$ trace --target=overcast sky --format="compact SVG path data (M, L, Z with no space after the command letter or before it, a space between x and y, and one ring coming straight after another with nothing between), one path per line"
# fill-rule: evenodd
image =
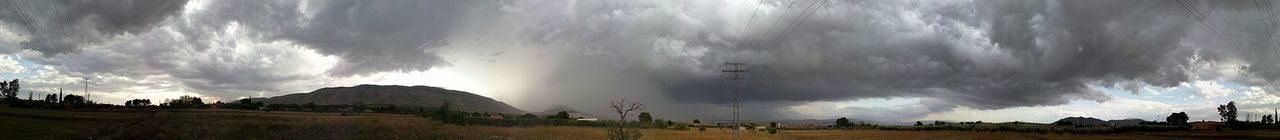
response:
M540 111L559 104L601 116L608 115L608 101L625 98L643 101L659 119L728 119L731 96L719 70L724 62L746 62L751 70L741 91L744 120L851 118L884 122L925 120L1050 122L1068 116L1086 116L1104 119L1160 119L1172 112L1188 112L1193 120L1217 120L1215 106L1236 100L1244 113L1268 113L1279 107L1280 49L1274 36L1280 27L1272 1L1073 0L1065 1L999 0L587 0L392 0L364 1L222 0L180 1L9 0L0 6L0 78L21 79L23 88L41 95L65 88L68 93L82 94L87 76L93 100L117 104L136 98L159 100L189 95L224 101L307 92L324 87L368 84L437 86L472 92L502 101L526 111Z

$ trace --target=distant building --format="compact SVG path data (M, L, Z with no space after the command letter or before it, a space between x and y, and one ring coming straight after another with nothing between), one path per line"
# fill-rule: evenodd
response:
M578 121L594 121L592 122L596 121L600 121L598 119L590 118L581 118L579 119L575 119Z
M779 125L779 128L794 129L806 129L819 128L823 128L827 127L825 125L815 124L795 124L791 125Z
M1192 122L1191 125L1191 130L1208 131L1215 131L1228 130L1232 130L1228 127L1227 127L1225 123L1219 122Z

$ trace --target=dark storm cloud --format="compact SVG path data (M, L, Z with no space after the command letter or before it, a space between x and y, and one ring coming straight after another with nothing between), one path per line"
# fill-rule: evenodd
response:
M1236 59L1248 59L1247 72L1276 80L1280 68L1259 63L1279 61L1266 22L1253 22L1257 6L1241 2L1191 2L1202 9L1218 9L1209 22L1230 27L1225 29L1230 38L1241 38L1244 54L1220 41L1175 1L1137 0L1125 1L1091 0L1039 1L1010 0L936 1L868 0L737 1L639 0L590 1L536 0L490 1L430 0L328 1L260 0L216 0L183 9L184 1L17 1L1 2L0 19L7 30L32 37L21 45L46 57L23 54L24 60L57 67L64 75L118 77L106 91L129 92L128 87L173 83L155 88L186 91L224 98L252 96L254 92L281 94L346 83L365 75L391 71L416 71L449 64L438 50L474 47L453 45L447 41L461 33L474 33L478 38L459 38L553 48L550 56L514 61L495 58L523 58L522 49L478 51L487 63L530 62L506 67L542 81L516 81L528 87L517 92L534 108L562 103L581 110L608 111L596 106L620 97L639 96L664 114L713 110L730 101L725 82L719 78L720 64L729 60L751 63L751 74L743 88L743 100L761 112L746 112L759 117L788 117L789 107L814 101L846 101L869 98L922 98L919 105L903 106L924 111L895 111L872 107L849 107L842 110L861 112L887 112L886 116L919 117L961 106L986 109L1065 104L1073 100L1108 101L1110 96L1091 89L1091 85L1136 87L1149 86L1176 86L1197 77L1192 66ZM553 67L543 76L520 68ZM810 18L801 18L806 7L818 7ZM753 15L756 2L763 2L758 15ZM755 20L740 33L752 15Z
M147 91L142 91L138 88L168 92L182 91L201 94L206 97L215 97L223 99L234 99L240 97L256 97L258 92L277 93L288 93L309 90L317 85L328 85L339 81L329 80L315 69L327 68L325 60L313 52L291 44L242 41L253 39L238 33L201 38L209 43L201 49L183 39L183 35L172 28L160 28L155 31L147 32L133 36L124 36L102 46L84 50L76 55L62 55L51 57L43 57L24 55L24 59L43 64L55 66L59 76L70 76L75 79L90 77L96 92L132 93L143 96L158 94ZM63 77L35 77L55 79Z
M256 96L257 91L272 94L292 93L350 81L332 79L355 75L391 71L427 70L433 66L448 64L434 52L441 46L449 45L446 40L461 11L477 5L460 1L362 1L220 0L197 4L184 10L185 1L5 1L20 9L3 9L3 19L8 30L22 34L32 34L32 39L23 43L24 48L47 55L41 58L23 54L24 59L40 64L57 66L57 70L76 77L121 77L136 81L104 86L104 91L115 91L161 81L180 86L166 86L166 90L179 90L228 99L237 97ZM332 65L324 55L337 59L336 65ZM328 71L323 75L314 75L313 70ZM71 52L76 55L48 55ZM88 46L94 49L79 49Z
M697 4L695 2L641 3L636 6L615 6L607 2L579 2L572 5L552 2L538 3L539 7L576 6L551 8L570 10L540 13L532 11L536 15L557 20L543 20L526 33L530 39L548 44L552 42L577 42L590 54L614 56L622 67L646 69L667 95L677 100L691 102L724 103L730 99L718 94L729 90L718 74L720 64L733 56L752 64L750 78L742 88L745 101L833 101L885 97L927 97L931 109L942 111L958 106L986 109L1067 104L1072 100L1108 101L1111 97L1088 87L1093 84L1112 86L1122 82L1134 82L1169 87L1188 80L1188 68L1198 48L1180 44L1195 23L1174 1L983 1L831 1L794 29L794 33L774 46L771 41L780 36L776 32L767 35L768 23L774 19L785 19L779 25L795 24L797 13L782 15L786 2L766 0L766 7L742 37L734 34L736 29L722 26L740 24L747 21L701 13L698 8L668 9L661 5ZM743 45L731 45L734 39L742 39ZM800 1L802 6L812 1Z
M0 11L0 19L13 25L21 26L15 29L25 30L22 33L32 38L21 43L22 48L37 51L47 56L78 51L87 45L99 42L111 37L125 33L138 34L152 29L159 23L168 19L180 11L187 2L186 0L132 0L110 1L80 0L16 0L3 2L4 9Z
M1280 47L1276 47L1278 42L1276 36L1277 30L1280 30L1280 23L1275 14L1276 5L1274 1L1208 1L1204 2L1193 2L1188 5L1200 8L1208 20L1204 21L1214 26L1216 31L1221 33L1222 37L1205 33L1222 46L1214 49L1225 53L1226 57L1235 57L1248 61L1249 65L1242 68L1251 78L1247 80L1241 80L1237 82L1255 85L1275 85L1274 81L1280 81L1280 64L1275 63L1280 60ZM1205 32L1215 31L1205 28Z
M448 45L446 40L460 17L470 4L466 1L441 0L435 1L401 0L386 1L215 1L209 6L210 11L203 14L213 19L201 19L207 27L190 27L192 31L199 31L203 28L218 29L230 22L237 22L262 34L266 39L287 40L296 42L316 50L321 54L339 56L342 62L328 72L338 77L389 71L403 71L426 70L437 65L448 65L437 53L436 48ZM299 7L304 4L310 7Z

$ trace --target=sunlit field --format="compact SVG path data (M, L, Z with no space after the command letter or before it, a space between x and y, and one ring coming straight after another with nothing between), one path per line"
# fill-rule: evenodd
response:
M14 138L18 137L36 139L606 139L606 128L561 126L547 127L513 127L469 126L441 124L422 117L374 113L356 114L287 112L277 111L271 112L217 109L209 110L133 111L83 111L0 108L0 137ZM1253 139L1280 139L1280 132L1274 131L1171 132L1149 133L1131 133L1100 135L1075 135L1033 134L998 132L929 131L842 130L785 130L773 135L762 131L742 131L741 139L1167 139L1171 138L1210 139L1244 138ZM726 129L684 130L648 129L642 131L644 139L733 139L732 132Z

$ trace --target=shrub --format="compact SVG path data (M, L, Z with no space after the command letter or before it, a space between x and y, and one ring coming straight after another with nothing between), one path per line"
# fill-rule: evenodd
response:
M676 125L671 129L678 130L689 130L689 128L687 126L683 125Z
M612 140L637 140L641 137L644 136L636 129L609 129L607 133L609 138Z

